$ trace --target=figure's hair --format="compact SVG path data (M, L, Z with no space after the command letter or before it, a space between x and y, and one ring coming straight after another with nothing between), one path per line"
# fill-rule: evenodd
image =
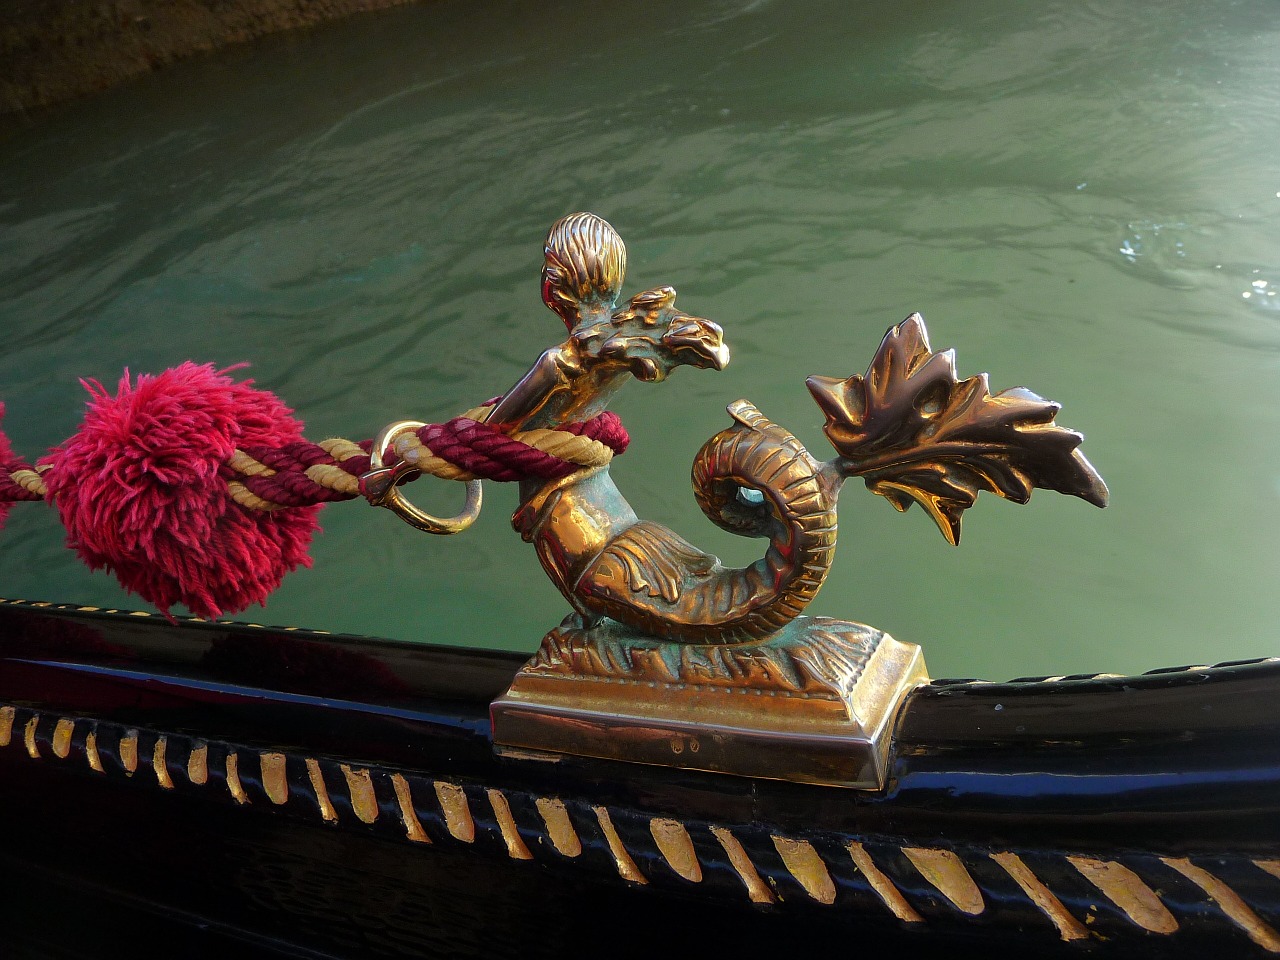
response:
M560 315L571 329L577 321L576 304L594 302L614 303L619 295L626 271L626 251L621 237L607 221L591 213L575 213L562 218L553 225L547 236L544 247L543 298L548 307Z

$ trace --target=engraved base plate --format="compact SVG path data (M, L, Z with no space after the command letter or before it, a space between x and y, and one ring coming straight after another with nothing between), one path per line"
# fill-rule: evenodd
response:
M728 645L689 645L641 637L610 620L586 630L567 622L546 636L538 653L520 670L508 691L491 705L494 742L503 750L564 753L765 778L874 789L884 784L893 718L909 691L928 680L921 649L863 624L803 616L766 642Z

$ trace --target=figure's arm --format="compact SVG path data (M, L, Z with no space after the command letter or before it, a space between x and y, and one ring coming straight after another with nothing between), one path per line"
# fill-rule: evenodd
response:
M581 371L574 352L565 344L545 350L532 367L506 394L486 420L493 426L522 426L542 409L550 399L570 388L573 376Z

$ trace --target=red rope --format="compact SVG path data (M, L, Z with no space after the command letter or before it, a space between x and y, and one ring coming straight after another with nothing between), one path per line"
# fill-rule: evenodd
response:
M28 490L20 485L12 479L11 474L21 470L34 470L34 467L18 458L14 458L6 462L0 464L0 503L7 503L27 501L37 501L42 499L39 495Z
M506 482L527 479L558 479L577 471L580 466L515 440L497 428L478 421L459 417L442 424L428 424L418 431L419 440L436 455L480 478ZM271 503L286 507L298 507L354 499L356 495L335 490L313 481L304 471L315 465L332 465L357 478L371 469L369 456L356 456L339 462L317 444L302 440L276 447L246 446L242 451L275 472L271 475L245 476L225 463L219 473L224 481L239 481L253 494ZM586 421L564 424L555 429L603 443L617 455L624 453L630 439L617 414L606 411ZM0 503L40 500L40 496L17 484L10 475L19 469L34 469L18 458L0 465ZM372 441L365 441L358 446L367 451L372 448Z
M436 455L478 477L501 482L517 481L528 478L555 480L581 469L579 465L526 445L484 422L459 417L442 424L429 424L419 429L417 438ZM271 503L292 507L354 499L353 495L322 486L305 474L306 469L319 464L336 466L355 478L370 470L370 457L364 456L338 461L316 444L301 440L281 447L245 447L243 452L276 472L270 476L243 476L227 465L222 472L224 480L238 480L252 493ZM629 437L617 414L607 411L586 421L566 424L555 429L601 442L620 455L629 445ZM372 441L366 441L359 446L371 450Z

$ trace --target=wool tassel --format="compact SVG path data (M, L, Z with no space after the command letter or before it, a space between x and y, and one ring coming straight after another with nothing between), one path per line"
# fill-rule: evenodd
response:
M133 381L126 370L113 397L98 381L82 381L91 395L81 429L42 460L48 492L67 531L67 542L90 568L110 570L125 588L138 594L165 613L179 603L198 616L212 618L263 603L288 572L311 563L307 551L317 524L318 505L271 511L249 511L238 506L227 496L227 462L238 448L281 445L302 440L302 424L275 395L229 378L228 370L187 362L157 375L140 375Z

